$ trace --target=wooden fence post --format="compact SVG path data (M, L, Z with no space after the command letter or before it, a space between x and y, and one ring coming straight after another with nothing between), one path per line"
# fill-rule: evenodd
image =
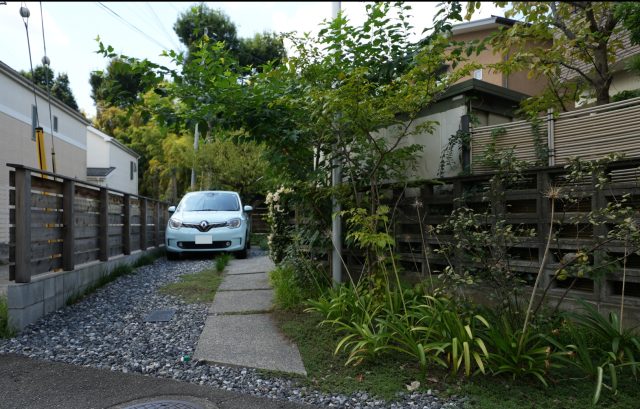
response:
M63 183L63 251L62 255L63 259L63 270L70 271L75 268L75 225L74 214L75 192L75 181L66 178Z
M592 174L591 188L592 192L591 203L591 211L597 211L607 207L607 201L602 188L598 189L596 185L600 183L596 174ZM594 280L594 295L598 303L607 297L606 288L607 290L607 282L605 279L601 285L598 280ZM607 229L606 225L600 224L594 224L592 236L595 238L598 237L607 237ZM600 265L602 262L606 254L604 250L593 251L594 265Z
M160 238L160 205L159 201L154 201L155 205L154 226L154 247L158 248L159 247L161 243Z
M123 252L126 256L131 254L131 208L130 210L131 202L131 198L129 194L125 194L123 197L123 204L124 210L123 215L124 219L123 222Z
M147 249L147 198L139 198L140 212L140 249L143 251Z
M107 188L100 188L100 196L99 235L100 248L99 255L99 261L108 261L109 257L109 194Z
M15 271L15 283L29 283L31 279L31 273L30 269L31 265L31 171L24 169L16 168L15 171Z

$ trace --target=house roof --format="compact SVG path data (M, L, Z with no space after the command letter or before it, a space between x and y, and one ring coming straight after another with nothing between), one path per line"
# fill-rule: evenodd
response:
M34 91L33 82L25 77L5 63L0 60L0 73L4 74L32 92ZM63 111L84 124L88 126L91 122L79 112L70 107L51 94L51 103L59 109ZM43 89L36 85L35 90L38 95L45 100L49 98L48 94Z
M451 29L452 35L455 35L485 30L502 26L512 26L519 21L507 18L498 16L491 16L491 17L459 24L453 25Z
M88 167L87 170L87 176L90 177L105 177L110 174L114 169L115 171L115 167L104 168L98 167Z
M478 91L480 92L516 102L519 102L529 97L529 95L480 80L474 79L470 79L465 81L455 84L448 88L439 98L439 100L443 100L447 98L466 93L470 91Z

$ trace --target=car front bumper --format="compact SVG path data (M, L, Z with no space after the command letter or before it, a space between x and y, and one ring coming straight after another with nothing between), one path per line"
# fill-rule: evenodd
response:
M239 251L244 249L246 240L245 231L242 227L236 229L222 228L203 233L194 228L188 228L182 227L179 229L166 228L165 241L166 250L174 253L195 252L208 252ZM195 243L197 239L200 243Z

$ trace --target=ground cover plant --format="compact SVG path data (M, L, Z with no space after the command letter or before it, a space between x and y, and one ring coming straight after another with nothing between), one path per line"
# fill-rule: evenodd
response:
M174 283L167 284L159 289L160 293L176 296L181 298L188 303L209 303L213 301L217 290L223 279L222 273L225 267L231 259L230 255L223 254L216 257L215 267L193 274L187 274L180 276L179 281Z

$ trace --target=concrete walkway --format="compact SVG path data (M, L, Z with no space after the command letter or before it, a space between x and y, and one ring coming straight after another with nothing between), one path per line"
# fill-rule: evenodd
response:
M225 276L212 304L193 358L218 363L307 375L297 347L281 334L269 313L273 307L273 290L269 287L268 274L275 266L267 256L257 256L244 260L233 260L227 267Z

